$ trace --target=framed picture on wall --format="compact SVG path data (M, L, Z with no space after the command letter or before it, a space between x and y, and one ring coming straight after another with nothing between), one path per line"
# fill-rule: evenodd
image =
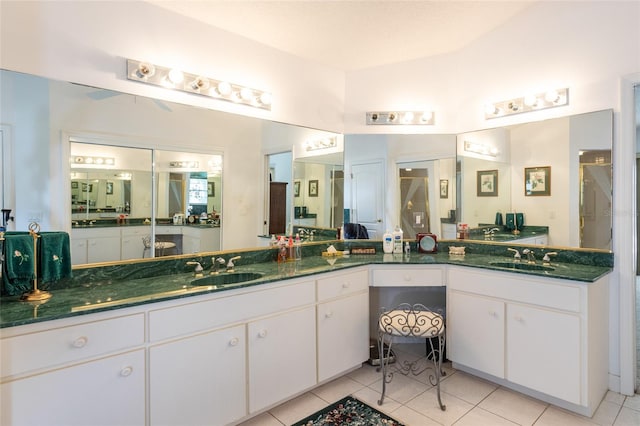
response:
M113 182L106 182L106 195L112 195L113 193Z
M300 181L294 181L294 197L299 197L300 195Z
M448 197L448 187L449 181L447 180L441 179L440 182L440 198L443 199L447 199Z
M525 196L551 196L551 166L546 166L544 167L539 167L525 168L524 178L525 190Z
M486 170L484 171L477 171L477 197L486 196L498 196L498 170Z
M317 197L318 195L318 180L310 180L309 183L309 188L308 192L310 197Z
M71 188L74 189L78 189L78 182L76 181L72 181L71 184Z
M215 197L215 182L208 182L207 185L207 189L208 197Z

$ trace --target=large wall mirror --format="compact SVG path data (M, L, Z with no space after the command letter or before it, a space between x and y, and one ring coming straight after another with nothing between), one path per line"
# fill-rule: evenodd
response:
M547 245L611 250L612 165L611 161L613 114L612 109L457 135L457 145L461 190L459 194L459 221L474 227L490 227L501 214L504 222L507 213L521 213L526 226L548 227Z

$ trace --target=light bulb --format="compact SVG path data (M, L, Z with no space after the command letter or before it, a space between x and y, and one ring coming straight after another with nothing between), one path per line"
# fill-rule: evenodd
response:
M421 121L424 122L430 122L433 117L433 113L430 111L424 111L421 117Z
M497 115L499 114L501 110L496 106L492 104L487 104L485 107L485 113L488 115Z
M183 72L177 69L171 69L168 74L168 78L171 83L175 85L182 83L184 79L184 76Z
M210 85L210 83L208 79L204 77L199 76L190 83L190 87L194 90L199 91L204 91L208 89Z
M249 89L251 88L242 88L240 92L241 99L248 102L254 99L253 90Z
M388 120L386 121L390 122L394 122L395 121L397 117L396 113L390 113L388 116Z
M552 91L548 91L545 95L545 100L548 102L552 103L556 103L560 98L560 96L556 90L550 90Z
M138 66L137 70L135 72L135 76L142 79L152 77L155 73L156 70L154 65L145 62L141 62Z
M410 123L414 120L414 116L413 112L405 112L403 116L403 122L406 123Z
M218 84L217 89L219 94L226 97L227 96L231 94L232 88L229 82L223 81Z
M538 103L538 98L534 95L529 94L524 97L524 104L529 107L536 107Z
M269 93L268 93L265 92L260 95L260 102L264 105L269 106L267 105L271 105L272 99L272 95Z

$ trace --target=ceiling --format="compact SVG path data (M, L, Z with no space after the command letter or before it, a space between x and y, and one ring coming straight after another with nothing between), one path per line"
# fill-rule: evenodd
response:
M345 1L296 0L282 1L206 0L145 0L171 11L200 21L316 63L341 70L348 71L378 66L453 52L464 47L485 34L500 26L538 0L515 1L447 0L425 1Z

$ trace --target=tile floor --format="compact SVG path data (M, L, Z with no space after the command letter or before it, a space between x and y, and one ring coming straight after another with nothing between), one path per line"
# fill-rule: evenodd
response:
M444 412L438 409L435 390L429 383L426 372L416 377L396 375L387 388L387 395L382 406L377 405L381 384L381 378L375 367L364 364L361 368L289 401L243 423L239 426L288 426L339 399L351 394L408 426L431 426L444 425L473 426L516 425L557 426L599 425L640 426L640 395L629 397L609 392L592 418L583 417L451 368L450 364L445 365L446 376L441 383L442 399L447 408ZM399 359L416 358L418 352L424 350L424 345L399 345L394 348Z

